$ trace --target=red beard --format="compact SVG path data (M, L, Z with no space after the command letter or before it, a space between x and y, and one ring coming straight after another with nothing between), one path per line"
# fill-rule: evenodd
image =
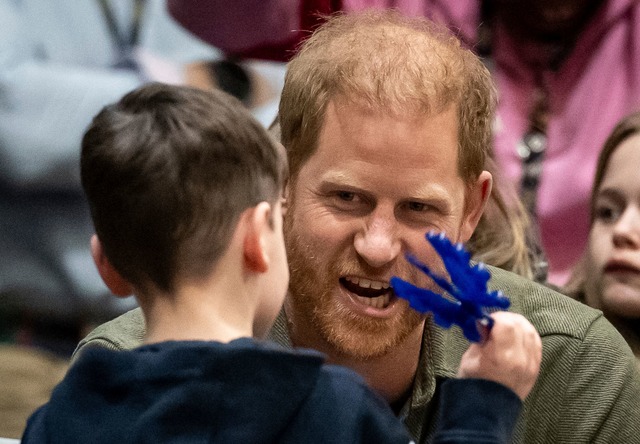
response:
M380 271L374 271L356 254L350 241L334 247L338 252L327 257L318 255L332 246L313 244L313 236L304 234L304 228L294 223L295 207L290 203L284 227L285 239L290 270L289 297L287 315L293 323L306 329L310 328L339 355L362 360L367 360L382 356L400 344L417 328L422 324L424 317L409 307L406 301L400 300L395 304L402 304L402 309L389 318L377 318L354 312L335 298L335 292L339 290L340 278L348 275L380 277ZM411 282L418 283L420 276L418 272L402 259L397 261L392 274L383 278L388 280L391 275L398 275ZM420 282L421 286L425 286L425 282ZM300 227L300 233L295 227Z

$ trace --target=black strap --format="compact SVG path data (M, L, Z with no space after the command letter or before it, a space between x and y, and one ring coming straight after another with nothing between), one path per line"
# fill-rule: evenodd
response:
M109 33L119 53L119 59L113 66L120 68L137 70L137 66L131 58L131 52L135 46L139 43L140 27L142 18L146 4L145 0L133 0L133 16L129 31L125 35L121 32L110 4L109 0L98 0L101 9L106 22Z

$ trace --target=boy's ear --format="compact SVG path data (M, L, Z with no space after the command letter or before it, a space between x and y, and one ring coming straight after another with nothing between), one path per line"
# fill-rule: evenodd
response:
M113 266L105 254L98 236L94 234L91 239L91 251L94 262L102 279L111 292L115 295L124 297L129 296L133 293L133 287Z
M267 246L269 230L272 231L271 222L272 213L270 204L266 202L262 202L250 210L247 219L247 226L244 238L243 247L243 253L245 264L252 272L263 273L267 271L269 267L269 258L267 250Z
M461 227L459 242L467 242L471 237L484 211L487 202L491 193L493 177L488 171L482 171L475 183L468 188L465 200L465 212Z

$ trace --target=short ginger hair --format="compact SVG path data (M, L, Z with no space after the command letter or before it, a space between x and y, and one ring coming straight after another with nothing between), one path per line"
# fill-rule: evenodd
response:
M496 92L489 72L477 56L461 46L460 41L446 29L423 18L406 17L395 11L381 11L372 10L359 13L333 15L303 43L299 51L289 63L279 109L279 120L283 142L288 154L291 178L294 182L301 167L316 150L327 104L335 98L345 99L366 107L396 114L410 113L427 117L440 112L453 103L457 106L459 147L458 164L460 175L467 184L473 182L483 170L485 159L491 150L493 116L496 104Z

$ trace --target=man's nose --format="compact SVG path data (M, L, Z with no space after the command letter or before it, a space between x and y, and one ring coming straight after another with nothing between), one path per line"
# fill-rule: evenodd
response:
M620 217L615 223L613 233L613 239L614 245L618 248L627 248L640 249L640 207L634 206L628 206Z
M369 218L365 227L355 235L354 244L357 253L372 267L379 268L384 266L395 260L401 252L401 243L398 237L398 228L392 211L387 214L383 211L375 211Z

